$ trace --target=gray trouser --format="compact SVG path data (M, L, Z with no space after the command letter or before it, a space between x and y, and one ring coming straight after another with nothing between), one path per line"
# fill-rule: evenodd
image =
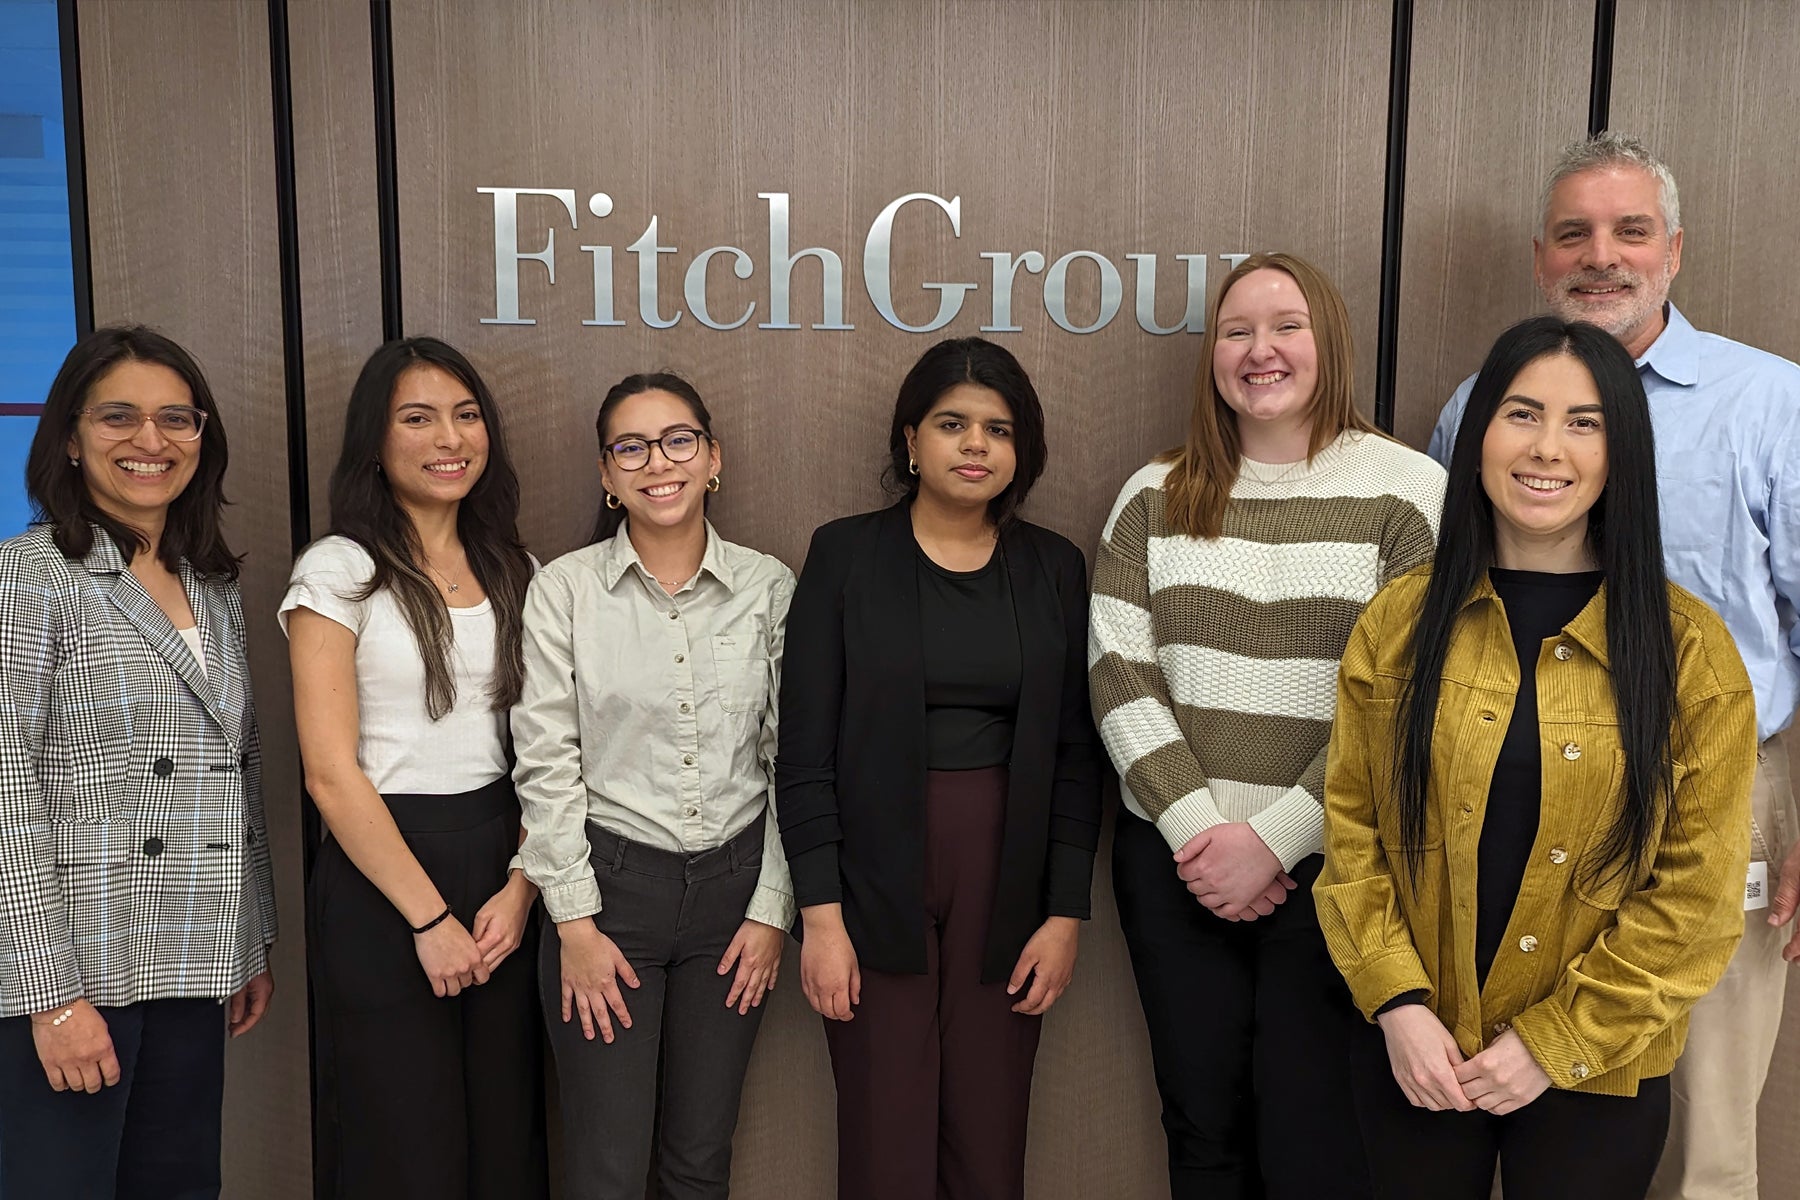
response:
M742 1086L762 1010L754 1007L746 1016L724 1006L736 971L721 976L717 969L751 902L762 864L762 817L721 847L689 856L626 841L592 823L587 826L604 910L592 919L631 962L641 986L621 989L633 1023L628 1030L614 1021L615 1041L584 1038L578 1017L565 1025L561 1017L560 941L554 924L547 922L539 956L541 993L560 1084L566 1200L643 1200L651 1163L653 1129L657 1129L657 1194L661 1200L723 1200L728 1195L732 1140ZM658 1108L658 1059L662 1065L660 1112Z

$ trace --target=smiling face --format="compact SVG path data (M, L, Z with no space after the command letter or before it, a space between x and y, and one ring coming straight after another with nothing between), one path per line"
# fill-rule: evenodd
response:
M1310 433L1312 404L1319 376L1317 351L1309 306L1295 279L1285 271L1266 267L1241 277L1220 302L1212 364L1215 388L1238 418L1240 431L1246 441L1267 443Z
M995 389L966 381L951 388L938 398L918 425L904 429L909 452L918 469L919 493L932 501L957 508L986 506L1012 483L1016 470L1013 412L1005 400Z
M721 470L722 460L718 444L709 436L700 436L695 456L684 462L671 462L661 445L650 447L647 460L639 469L627 470L620 465L620 453L612 449L634 439L646 442L667 438L684 431L704 433L696 415L684 400L672 393L654 389L628 396L617 404L608 420L600 467L605 490L619 499L633 528L655 525L669 530L704 520L707 481Z
M1608 474L1608 449L1601 400L1592 375L1577 357L1557 352L1532 361L1514 378L1486 431L1482 444L1481 483L1494 509L1496 560L1500 567L1565 571L1582 569L1591 562L1587 544L1588 515L1604 490Z
M1635 358L1642 355L1664 327L1662 309L1680 265L1682 233L1666 228L1656 178L1639 167L1624 164L1583 171L1561 180L1552 191L1544 216L1544 227L1534 244L1534 275L1545 300L1561 319L1594 323L1618 338Z
M412 512L461 503L479 479L487 464L489 437L481 409L471 390L450 373L434 365L419 365L406 370L398 377L390 403L390 416L379 461L396 501Z
M145 419L129 437L116 441L105 439L93 415L78 415L66 451L78 461L91 500L102 512L132 527L147 531L160 531L171 503L187 488L198 466L202 441L175 441L162 432L153 420ZM159 364L125 360L106 373L91 387L84 406L89 409L110 405L128 405L147 418L168 407L193 408L193 394L175 371Z

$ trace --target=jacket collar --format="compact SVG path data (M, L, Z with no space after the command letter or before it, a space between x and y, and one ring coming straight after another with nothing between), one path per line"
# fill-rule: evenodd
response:
M208 668L204 671L162 608L145 592L110 535L98 525L90 525L92 545L82 564L87 572L106 592L108 598L134 626L149 645L185 682L236 747L243 742L244 681L236 668L237 652L226 605L214 602L207 582L183 558L176 570L195 619Z
M1607 582L1603 580L1597 592L1570 623L1562 631L1589 652L1604 667L1609 667L1605 619L1606 609ZM1459 613L1479 604L1504 622L1504 607L1492 584L1489 574L1484 570L1479 576L1475 586L1459 608Z
M600 572L607 591L614 589L627 570L634 568L653 585L660 587L644 564L628 536L628 523L621 525L608 542L600 563ZM725 587L728 592L736 592L735 574L725 549L725 544L707 520L704 524L706 541L699 572L710 575Z
M1674 304L1670 301L1666 306L1666 328L1637 361L1640 370L1647 367L1669 382L1682 386L1692 386L1698 383L1701 336Z

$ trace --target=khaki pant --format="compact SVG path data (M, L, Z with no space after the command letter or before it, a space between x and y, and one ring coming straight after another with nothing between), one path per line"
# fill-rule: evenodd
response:
M1793 928L1768 926L1766 907L1745 913L1745 936L1719 985L1694 1007L1687 1046L1672 1075L1673 1108L1669 1139L1648 1200L1756 1200L1758 1194L1756 1124L1758 1104L1779 1031L1788 970L1780 954ZM1771 900L1782 858L1800 835L1786 743L1791 735L1781 735L1762 745L1752 795L1753 826L1751 860L1767 862Z

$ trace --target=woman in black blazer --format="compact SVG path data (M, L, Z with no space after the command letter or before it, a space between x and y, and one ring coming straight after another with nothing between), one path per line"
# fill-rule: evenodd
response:
M803 917L802 989L826 1023L838 1093L840 1194L867 1200L1022 1196L1028 1096L1041 1018L1071 979L1080 921L1089 915L1089 885L1100 817L1098 758L1085 681L1087 593L1084 557L1067 539L1014 516L1047 460L1042 409L1027 375L1006 349L972 337L938 343L919 360L901 386L890 433L891 478L906 494L894 507L833 522L817 530L789 614L776 776L780 824Z

